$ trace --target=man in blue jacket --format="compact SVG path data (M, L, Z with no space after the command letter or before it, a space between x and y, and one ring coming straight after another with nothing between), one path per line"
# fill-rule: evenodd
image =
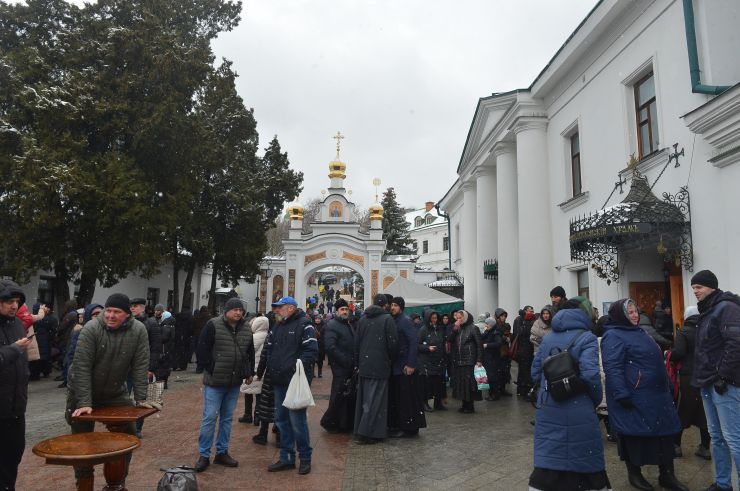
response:
M697 328L694 365L692 385L700 388L711 439L711 446L715 467L715 481L706 491L732 491L732 460L734 459L737 472L740 479L740 404L740 299L736 294L719 290L717 277L710 270L703 270L695 274L691 280L692 290L698 302L699 317Z
M269 333L264 348L267 364L273 386L275 410L275 421L280 437L280 459L267 467L270 473L295 468L295 446L297 446L300 460L299 474L308 474L311 470L311 458L312 452L307 421L306 409L291 410L283 406L289 384L294 373L297 359L302 361L309 385L313 375L313 365L318 356L318 346L314 328L307 314L298 308L298 303L293 297L287 296L272 304L281 319Z
M399 354L393 364L393 369L389 385L389 408L388 415L389 437L409 437L417 435L420 428L426 428L426 422L418 390L418 376L416 372L418 353L418 332L409 317L404 314L405 302L404 297L394 297L391 303L391 314L396 324L399 347Z

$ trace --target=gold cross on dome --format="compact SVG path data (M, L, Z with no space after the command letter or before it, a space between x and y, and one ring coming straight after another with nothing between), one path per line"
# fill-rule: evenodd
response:
M338 131L336 135L332 137L332 138L336 140L336 149L337 155L336 159L339 160L341 141L341 140L345 138L345 136L341 134L342 133Z

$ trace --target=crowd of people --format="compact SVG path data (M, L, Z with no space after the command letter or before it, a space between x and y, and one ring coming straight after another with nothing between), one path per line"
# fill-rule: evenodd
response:
M683 326L674 332L669 307L660 305L652 322L630 298L614 301L600 318L586 297L568 298L562 286L550 291L550 303L538 311L525 305L510 326L507 312L500 308L476 317L462 309L447 314L430 309L407 316L404 298L379 293L364 311L351 311L346 299L335 297L329 312L301 308L292 296L277 299L269 313L248 318L242 300L229 298L221 315L211 318L205 308L193 313L187 307L174 316L159 304L149 317L145 312L146 300L113 293L104 304L90 304L79 311L70 303L60 322L46 306L26 310L24 293L13 281L0 280L0 422L7 440L0 448L0 489L13 489L25 442L25 413L28 380L51 375L52 362L64 369L61 382L67 387L66 419L73 433L93 431L93 425L75 419L100 407L127 405L157 406L147 399L147 385L157 379L166 384L172 370L185 370L195 353L198 373L203 373L203 410L195 469L201 473L209 467L215 443L214 464L235 468L239 464L229 453L232 419L242 392L246 406L239 422L259 427L252 442L265 446L272 426L280 454L266 471L275 472L298 468L299 475L311 472L312 450L305 408L291 409L282 405L299 359L310 384L314 376L322 377L325 357L332 372L331 394L320 424L327 432L351 432L358 444L376 444L387 438L414 438L427 426L426 413L447 410L450 397L459 401L460 414L475 413L475 401L497 401L514 393L534 404L534 467L529 480L530 490L611 490L605 462L600 419L626 466L630 484L641 491L654 489L640 471L645 464L659 466L658 484L666 489L687 490L674 473L674 459L681 455L682 432L692 426L699 428L701 443L694 454L714 462L715 480L706 491L732 490L732 463L740 464L740 296L719 290L717 277L706 269L694 275L690 282L698 305L686 308ZM126 426L125 431L141 437L143 422ZM512 362L517 364L516 379L511 376ZM484 368L487 380L476 378ZM77 468L77 479L86 471Z

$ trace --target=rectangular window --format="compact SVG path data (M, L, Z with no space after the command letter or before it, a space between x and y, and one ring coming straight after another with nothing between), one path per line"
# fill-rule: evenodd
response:
M55 294L53 286L54 282L54 278L48 277L41 277L39 280L37 294L38 303L47 305L52 306L54 305Z
M589 298L589 283L588 270L584 269L577 272L577 279L578 295L584 297Z
M443 237L443 251L448 251L449 249L449 237Z
M641 159L651 154L659 149L657 109L654 73L650 73L638 81L634 87L635 108L636 112L637 134L639 158Z
M570 137L570 151L571 165L572 187L572 196L576 196L582 193L581 168L579 132L577 132Z
M168 296L166 307L168 308L173 306L174 304L174 291L172 290L168 290L168 293L167 298Z
M428 253L428 240L424 240L423 242L423 246L422 251L424 254Z
M155 305L159 303L159 288L147 288L147 306L153 309Z

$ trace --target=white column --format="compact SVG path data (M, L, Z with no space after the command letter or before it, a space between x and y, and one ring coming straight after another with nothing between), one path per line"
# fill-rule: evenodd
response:
M477 223L476 212L477 199L476 198L476 182L473 180L463 183L462 188L464 197L462 214L461 233L461 248L463 264L464 290L464 295L465 309L469 311L472 315L476 315L477 307L477 285L476 274L478 270L476 262L477 257L476 248L476 227Z
M499 273L498 278L498 307L505 309L509 314L509 319L513 320L520 307L519 293L520 289L519 264L519 237L516 147L512 144L507 142L499 142L494 149L494 154L496 158L496 175L498 232L497 236Z
M496 206L497 191L496 186L496 171L493 161L488 161L476 171L476 190L477 204L476 208L477 238L476 246L477 252L477 270L476 275L478 296L477 305L480 311L473 314L477 315L486 311L492 313L498 304L498 280L484 278L483 265L484 261L496 259L498 255L498 245L497 241L498 229L498 220Z
M549 178L546 129L548 124L544 118L522 118L514 128L517 141L518 194L519 230L520 276L520 301L527 304L536 305L546 301L553 282L551 215L549 193Z

